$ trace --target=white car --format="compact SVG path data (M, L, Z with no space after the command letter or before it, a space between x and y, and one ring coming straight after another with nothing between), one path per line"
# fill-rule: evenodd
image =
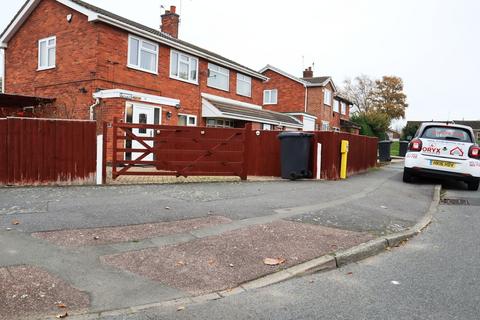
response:
M448 178L466 182L469 190L478 190L480 178L480 148L476 143L474 137L474 133L471 127L449 123L437 123L431 122L422 124L409 144L406 156L403 177L403 182L412 182L412 177L419 176L430 176L438 178Z

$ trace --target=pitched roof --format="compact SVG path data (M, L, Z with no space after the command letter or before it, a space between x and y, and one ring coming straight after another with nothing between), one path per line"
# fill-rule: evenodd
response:
M123 17L101 8L81 0L56 0L66 5L73 4L99 15L96 19L92 19L91 21L99 20L109 24L113 24L120 28L127 26L143 31L144 35L150 35L156 40L173 46L180 50L199 55L208 60L219 63L232 68L249 75L264 80L268 79L264 75L254 70L236 62L211 51L207 50L185 41L173 37L168 34ZM32 1L33 2L38 2L38 0L27 0L20 10L0 36L0 40L6 33ZM121 24L116 24L113 22L118 22ZM108 19L102 19L102 16Z
M334 89L336 90L335 84L330 76L326 76L309 78L299 78L292 75L280 69L268 64L258 72L262 73L266 72L264 71L270 70L282 75L292 80L300 83L307 87L314 87L325 86L329 81L331 82Z

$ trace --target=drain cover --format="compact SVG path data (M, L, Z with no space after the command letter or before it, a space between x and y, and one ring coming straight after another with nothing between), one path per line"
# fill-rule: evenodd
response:
M465 206L466 205L470 205L469 201L466 199L457 199L451 198L453 199L447 198L446 198L442 200L442 203L448 205L461 205Z

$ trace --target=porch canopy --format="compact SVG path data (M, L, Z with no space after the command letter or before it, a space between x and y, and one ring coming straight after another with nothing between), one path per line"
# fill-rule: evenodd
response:
M261 106L221 97L208 94L202 93L202 116L206 118L222 118L247 121L286 127L291 128L302 129L303 125L300 120L290 115L266 110L263 110Z
M56 100L53 98L37 97L33 96L29 96L14 94L10 94L0 93L0 108L12 108L33 107L52 103Z

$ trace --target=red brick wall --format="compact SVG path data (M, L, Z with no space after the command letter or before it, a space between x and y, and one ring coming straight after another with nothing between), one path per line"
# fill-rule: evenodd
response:
M307 113L317 116L316 125L316 129L320 130L322 126L322 121L327 121L330 123L330 127L340 127L339 121L340 123L339 117L333 116L333 101L330 106L324 103L324 89L326 88L332 91L332 97L334 92L332 86L329 82L326 87L308 87L307 106Z
M96 60L96 26L88 22L86 17L64 6L53 0L43 0L11 40L6 51L6 79L5 86L6 92L23 94L56 97L59 108L44 108L39 111L44 116L67 118L86 118L88 114L88 105L93 104L91 79L95 78ZM55 35L57 44L56 53L56 69L37 71L38 65L38 40ZM69 13L74 15L72 21L68 23L66 17ZM81 88L87 88L88 94L80 93Z
M19 31L11 40L6 55L6 92L53 97L58 99L54 107L41 109L42 115L63 118L81 118L85 119L89 117L89 106L95 103L92 95L97 88L106 89L120 88L173 98L182 100L180 112L196 115L200 126L204 124L201 117L201 93L203 92L255 104L261 105L263 98L262 81L252 77L252 97L244 97L236 94L236 71L230 69L230 92L207 87L207 61L199 58L199 86L169 78L170 58L170 48L160 44L159 55L159 74L156 75L132 69L127 67L128 47L128 33L124 31L102 23L89 23L86 17L52 0L43 0ZM38 57L38 40L54 35L57 37L56 60L56 69L37 71ZM109 120L122 111L115 111L104 120ZM66 20L67 14L74 14L70 25ZM176 123L177 116L173 116L171 125Z
M305 87L300 83L270 70L266 70L263 74L271 79L263 83L262 97L261 101L263 104L263 90L278 89L278 103L275 105L264 105L264 109L280 112L305 112Z

